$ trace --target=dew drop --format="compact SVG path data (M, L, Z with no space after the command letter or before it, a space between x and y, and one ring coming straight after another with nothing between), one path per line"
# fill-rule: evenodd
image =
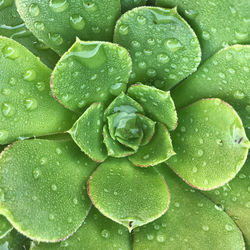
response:
M43 82L38 82L37 81L36 86L39 91L43 91L45 88L45 83Z
M108 230L105 229L101 231L101 235L102 237L107 239L108 237L109 239L110 233Z
M24 104L26 109L30 111L31 111L35 110L38 106L38 103L36 99L34 98L28 98L24 100Z
M226 230L228 231L232 231L233 228L230 224L226 224L225 227Z
M14 115L15 113L15 109L13 105L9 103L2 103L2 114L6 117L10 117Z
M162 54L158 54L157 57L158 62L162 63L163 64L168 63L170 59L169 58L167 54L161 53Z
M29 82L35 80L37 75L36 73L37 72L32 69L30 69L26 71L25 72L23 76L24 80L29 81Z
M127 35L128 33L128 26L126 25L121 25L119 28L119 33L122 35Z
M209 231L209 227L205 225L203 225L202 228L204 231Z
M204 31L202 33L202 38L205 40L209 40L210 38L210 34L208 32Z
M85 27L85 21L82 16L78 14L75 14L71 16L70 19L70 25L71 25L73 29L78 30L83 30Z
M35 28L40 31L44 31L45 30L45 26L44 23L40 22L39 23L38 21L34 23Z
M170 38L172 39L169 39L164 43L167 48L168 49L173 52L175 52L182 48L183 47L180 41L174 38Z
M33 170L33 177L36 179L38 179L40 175L40 170L37 168Z
M144 16L138 16L137 18L137 22L142 25L145 25L147 20Z
M152 68L149 68L146 73L147 75L147 76L151 77L155 77L157 74L156 70Z
M97 7L93 0L84 0L83 3L84 7L89 11L94 11L98 8Z
M158 235L157 237L157 241L161 243L165 242L165 236L163 235Z
M51 188L54 192L55 191L57 190L57 186L54 184L52 184Z
M154 236L151 234L147 234L147 238L150 242L151 241L154 239Z
M63 39L61 35L56 33L49 33L49 38L54 45L58 46L62 44L63 44Z
M204 154L203 149L202 151L201 149L197 151L197 153L199 157L203 156L203 152Z
M235 31L235 37L239 40L244 40L248 38L248 33L247 32Z
M124 83L116 83L112 85L111 84L109 91L112 95L116 96L120 94L121 92L126 90L126 84Z
M40 13L40 9L38 5L39 4L33 3L29 6L29 13L32 14L30 15L35 17L38 16Z
M14 48L10 46L5 46L2 50L2 52L5 57L13 60L18 58L19 56L19 55L18 51Z
M52 214L49 215L49 220L54 220L55 218L56 217Z
M245 94L244 93L240 91L236 91L234 94L234 98L240 100L241 100L245 98Z
M57 13L59 13L65 11L69 6L69 4L67 0L50 0L49 5L52 10Z

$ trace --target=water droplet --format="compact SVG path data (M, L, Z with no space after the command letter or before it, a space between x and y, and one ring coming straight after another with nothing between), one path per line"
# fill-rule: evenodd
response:
M107 239L108 237L109 239L110 234L108 230L105 229L101 231L101 235L102 237Z
M127 84L125 83L116 83L112 85L111 84L109 91L112 95L116 96L120 94L121 92L126 90Z
M204 31L202 33L202 38L205 40L209 40L210 38L210 34L208 32Z
M225 227L226 230L228 231L232 231L233 228L230 224L226 224Z
M63 44L63 39L61 35L56 33L49 33L49 38L53 44L54 43L56 46L60 46L59 45Z
M240 100L245 98L245 94L244 93L240 91L236 91L234 94L234 98Z
M197 153L199 157L203 156L203 152L204 154L203 149L202 151L201 149L197 151Z
M19 56L19 55L18 51L14 48L10 46L5 46L2 50L2 52L5 57L13 60L18 58Z
M215 206L214 206L216 210L221 211L225 210L224 209L224 206L219 204L215 204Z
M37 168L33 170L33 177L36 179L38 179L40 175L40 170Z
M138 16L137 18L137 22L142 25L146 24L147 19L143 16Z
M45 88L45 83L43 82L38 82L37 81L36 86L39 91L43 91Z
M45 165L47 162L47 158L43 157L40 159L40 164L43 165Z
M31 81L35 80L37 75L35 70L31 69L30 69L26 71L25 70L24 76L23 74L24 80L31 82L29 81Z
M188 17L188 18L193 19L196 17L197 17L198 13L196 10L187 9L186 8L185 13Z
M69 4L67 0L50 0L49 5L52 10L57 13L59 13L65 11L69 6Z
M119 28L119 33L122 35L127 35L128 33L128 26L126 25L121 25Z
M181 132L185 133L186 132L186 128L183 126L180 128Z
M139 42L135 40L134 39L131 43L131 45L135 48L139 48L141 46Z
M0 143L5 143L5 142L7 139L9 134L8 131L4 130L0 130Z
M54 220L55 218L56 217L52 214L49 215L49 220Z
M14 115L15 113L15 109L13 105L9 103L2 103L2 112L5 117L10 117Z
M11 90L7 88L3 88L1 91L2 94L6 96L10 95L11 91Z
M164 242L165 242L166 239L164 235L158 235L157 237L157 241L161 243Z
M73 29L78 30L83 30L85 27L85 21L82 16L78 14L75 14L71 16L70 19L70 23Z
M37 108L38 104L37 100L34 98L28 98L24 100L24 104L26 109L30 111L35 110Z
M39 23L38 21L34 23L35 28L40 31L44 31L45 30L45 26L44 23L40 22Z
M83 3L84 7L89 11L93 11L97 10L97 7L93 0L84 0Z
M147 239L151 241L155 238L154 237L152 234L147 234Z
M247 32L235 31L235 35L238 40L244 40L248 38L248 33Z
M204 231L209 231L209 227L205 225L203 225L202 228Z
M35 17L39 15L40 13L40 9L38 5L39 4L33 3L29 6L29 13L33 16Z
M54 192L55 191L57 190L57 186L54 184L52 184L51 188Z
M194 172L192 173L196 173L198 171L197 167L193 167L192 171Z
M169 39L164 43L165 45L170 51L175 52L179 50L179 49L183 47L180 41L174 38L170 38L172 39Z
M76 206L78 204L78 200L79 199L75 198L74 197L73 202Z
M149 68L146 73L147 75L147 76L151 77L155 77L157 74L156 70L152 68Z
M167 61L168 63L170 59L169 58L167 54L162 53L158 55L157 56L158 63L159 62L163 64L167 63Z

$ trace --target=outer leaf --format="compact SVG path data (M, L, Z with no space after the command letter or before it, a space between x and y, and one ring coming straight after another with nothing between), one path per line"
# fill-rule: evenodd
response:
M121 159L110 159L101 164L89 179L88 186L88 193L93 203L105 216L127 227L130 231L134 228L140 226L156 219L166 212L169 204L169 195L167 186L160 175L153 168L145 169L137 168L125 158Z
M13 228L12 226L4 216L0 215L0 239L6 236L6 234L8 234Z
M0 239L0 249L3 250L22 250L29 249L30 245L30 240L25 237L17 232L17 231L13 229L12 231L7 234L4 238Z
M191 73L195 71L200 61L200 49L198 40L194 32L184 20L178 14L175 9L170 10L156 7L140 7L132 10L124 14L118 21L115 30L114 37L114 41L128 49L133 61L133 72L131 75L130 83L140 82L146 84L153 84L161 89L168 90L174 86L180 81L187 77Z
M212 202L207 199L202 195L189 187L170 171L166 166L163 166L158 168L167 180L171 193L171 201L169 211L156 221L134 231L134 238L133 249L138 250L145 249L143 250L159 249L157 250L176 249L185 250L189 249L198 250L218 250L225 249L229 250L244 249L244 241L241 233L231 218L226 213L217 210Z
M213 97L217 97L226 101L234 107L239 114L243 121L244 126L247 132L248 136L250 136L250 86L249 82L250 76L250 45L236 45L219 51L209 59L199 68L197 72L184 81L172 92L172 96L176 105L177 109L202 98Z
M88 250L95 249L102 250L113 249L117 249L130 250L130 236L126 228L112 221L99 213L97 209L92 208L89 214L84 223L75 234L68 239L59 243L54 244L38 243L33 242L30 250L59 250L65 247L66 249L71 250Z
M177 124L177 114L176 112L174 103L171 97L169 92L162 91L155 88L143 85L132 85L128 90L128 94L135 100L142 105L142 106L145 111L146 115L154 120L162 123L166 125L169 130L172 130L176 128Z
M88 0L60 1L52 0L48 1L40 0L17 0L16 2L19 13L25 22L27 26L37 38L45 43L60 55L61 55L74 43L76 36L83 40L94 40L111 41L115 23L120 14L121 9L119 0L108 0L96 1Z
M107 126L108 125L104 125L103 130L104 143L105 143L107 149L108 155L113 157L120 158L125 157L134 153L134 150L125 146L121 144L117 141L112 138L110 134L110 132Z
M143 167L147 167L156 165L165 161L175 154L170 136L166 128L163 124L157 122L154 135L150 142L146 145L145 146L141 146L137 152L129 157L130 161L137 166Z
M32 140L18 141L3 152L0 159L0 186L1 190L0 209L1 214L5 215L14 227L23 234L38 241L44 241L53 242L61 240L69 236L79 228L87 215L91 206L91 202L88 198L85 185L87 179L96 166L96 164L83 154L72 141Z
M168 163L175 172L189 184L199 189L206 190L213 189L223 185L234 178L246 161L249 144L241 120L233 108L219 99L203 99L179 111L179 125L175 131L171 135L176 152L176 156L171 158Z
M103 42L83 42L78 39L65 55L60 60L53 72L51 79L51 87L54 94L61 103L70 109L77 111L83 110L94 102L104 102L107 104L116 96L126 89L127 83L130 75L132 64L130 56L128 54L126 49L111 43Z
M230 182L224 186L220 188L213 191L208 192L204 192L204 196L205 195L217 204L216 209L221 210L225 209L225 211L232 217L243 233L248 247L247 249L250 248L250 188L250 157L244 166L235 178ZM228 227L229 231L232 228Z
M137 7L141 6L146 5L147 0L121 0L121 4L122 10L123 13L127 11L136 7Z
M64 131L68 129L72 126L74 114L65 109L54 100L51 95L49 85L49 79L51 71L37 58L22 46L16 42L8 38L0 37L0 75L1 87L0 110L0 144L6 144L19 138L45 135Z
M59 59L58 55L41 42L37 40L37 38L28 30L23 21L18 14L14 0L6 0L0 2L3 3L0 8L0 35L9 37L15 40L20 43L41 59L45 64L52 68L56 63ZM4 2L7 4L4 6Z
M250 7L249 0L236 1L234 0L210 0L209 2L205 0L191 0L187 1L183 0L157 0L156 4L160 6L169 8L177 6L182 15L190 24L195 31L201 43L202 53L203 60L207 59L220 49L229 45L238 44L246 44L250 43L250 38L249 34L250 32L249 17Z
M114 99L105 111L105 117L106 117L114 113L120 112L133 113L144 113L142 106L131 98L123 93L122 92L119 96Z
M84 152L92 159L95 161L100 162L104 161L107 157L107 152L105 146L103 142L103 106L99 103L95 103L90 106L78 120L70 130L69 132L75 142L80 148Z

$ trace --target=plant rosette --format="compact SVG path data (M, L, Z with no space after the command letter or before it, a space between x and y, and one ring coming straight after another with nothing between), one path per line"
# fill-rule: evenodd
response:
M250 112L250 88L249 5L246 1L187 1L162 0L152 1L86 0L82 1L52 0L48 1L36 0L2 0L0 4L0 72L1 85L0 104L0 142L1 146L0 171L0 249L13 249L48 250L65 248L70 250L119 249L149 250L162 249L248 249L250 245L250 176L248 159Z

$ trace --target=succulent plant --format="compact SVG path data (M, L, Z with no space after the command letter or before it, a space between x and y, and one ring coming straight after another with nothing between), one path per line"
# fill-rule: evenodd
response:
M0 153L0 249L14 249L47 250L52 249L86 250L127 249L142 250L191 249L195 250L250 249L250 162L248 158L250 127L250 49L249 0L234 1L230 0L155 0L15 0L0 0Z

